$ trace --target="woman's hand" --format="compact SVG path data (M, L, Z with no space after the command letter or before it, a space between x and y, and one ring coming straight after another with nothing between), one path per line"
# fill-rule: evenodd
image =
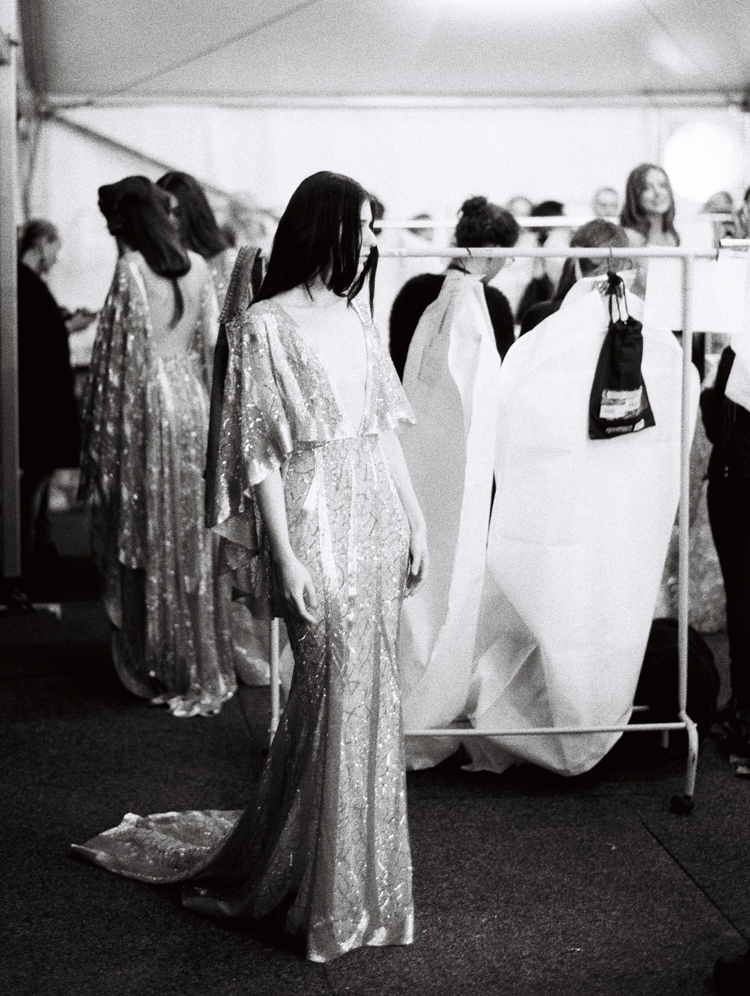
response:
M317 625L317 595L309 572L293 553L290 552L276 561L276 565L283 597L300 619L313 626Z
M405 597L412 595L422 586L428 570L428 554L426 530L423 522L417 526L411 528L409 551L409 568L406 581Z

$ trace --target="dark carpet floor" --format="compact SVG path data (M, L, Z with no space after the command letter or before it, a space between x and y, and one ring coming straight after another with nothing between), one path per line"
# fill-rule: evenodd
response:
M716 955L740 952L750 935L750 783L736 778L710 738L702 746L695 812L683 818L669 813L669 796L683 787L684 747L674 735L669 753L637 733L624 740L595 771L568 781L527 765L497 776L464 773L457 760L409 776L409 815L413 851L417 928L413 947L358 950L324 966L308 964L287 948L248 930L204 920L181 909L178 890L125 880L71 857L67 847L119 822L125 812L147 813L188 808L240 808L258 771L269 709L266 690L246 690L213 719L178 720L129 696L118 684L109 661L106 620L97 601L65 603L62 616L0 617L0 745L3 811L0 991L31 996L260 996L264 994L348 996L496 994L504 996L701 996L712 991L708 979Z

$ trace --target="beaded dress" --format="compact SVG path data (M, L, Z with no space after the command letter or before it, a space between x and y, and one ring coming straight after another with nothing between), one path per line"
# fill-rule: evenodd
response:
M365 406L360 426L352 426L322 360L281 305L264 300L227 326L230 350L217 476L216 514L235 567L236 586L259 606L266 596L262 528L254 506L253 488L273 470L282 468L290 542L297 558L309 569L318 595L319 624L314 628L287 613L286 620L295 659L294 675L285 711L251 802L244 813L207 811L133 816L75 851L118 873L150 882L185 882L182 901L187 908L218 917L273 918L285 932L304 939L308 959L325 962L361 945L410 944L413 934L410 851L406 816L405 765L396 654L397 631L408 561L409 528L379 437L411 417L410 408L373 324L360 308L368 356Z
M216 297L208 271L202 287L191 347L184 353L162 357L152 345L162 330L153 327L144 278L146 263L139 253L127 250L118 261L113 282L101 314L94 346L85 408L80 497L94 505L96 547L105 582L105 606L113 626L112 649L115 666L124 685L135 694L167 705L176 716L213 715L237 688L231 650L218 614L217 540L204 524L204 471L208 421L207 373L217 325ZM199 257L193 256L195 266L204 266Z

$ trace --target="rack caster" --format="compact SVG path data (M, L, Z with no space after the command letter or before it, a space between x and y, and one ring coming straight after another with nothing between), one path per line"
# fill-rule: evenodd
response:
M688 815L693 811L695 804L692 795L682 794L676 794L671 797L670 806L671 811L678 815Z

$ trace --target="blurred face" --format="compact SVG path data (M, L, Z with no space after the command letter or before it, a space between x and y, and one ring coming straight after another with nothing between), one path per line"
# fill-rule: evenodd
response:
M524 197L513 197L508 203L507 208L515 217L525 217L529 216L533 206L531 201Z
M57 261L61 247L61 242L57 239L44 241L39 244L39 263L38 272L41 274L46 274L54 267Z
M671 207L672 203L667 177L661 170L651 169L646 174L644 181L644 187L639 198L639 203L641 210L648 214L664 215Z
M360 217L361 237L361 244L357 274L359 275L364 267L370 254L371 249L377 245L377 238L372 230L373 218L371 206L368 199L362 205Z
M604 188L596 192L592 206L595 216L601 218L613 218L617 216L619 204L618 194L614 189Z

